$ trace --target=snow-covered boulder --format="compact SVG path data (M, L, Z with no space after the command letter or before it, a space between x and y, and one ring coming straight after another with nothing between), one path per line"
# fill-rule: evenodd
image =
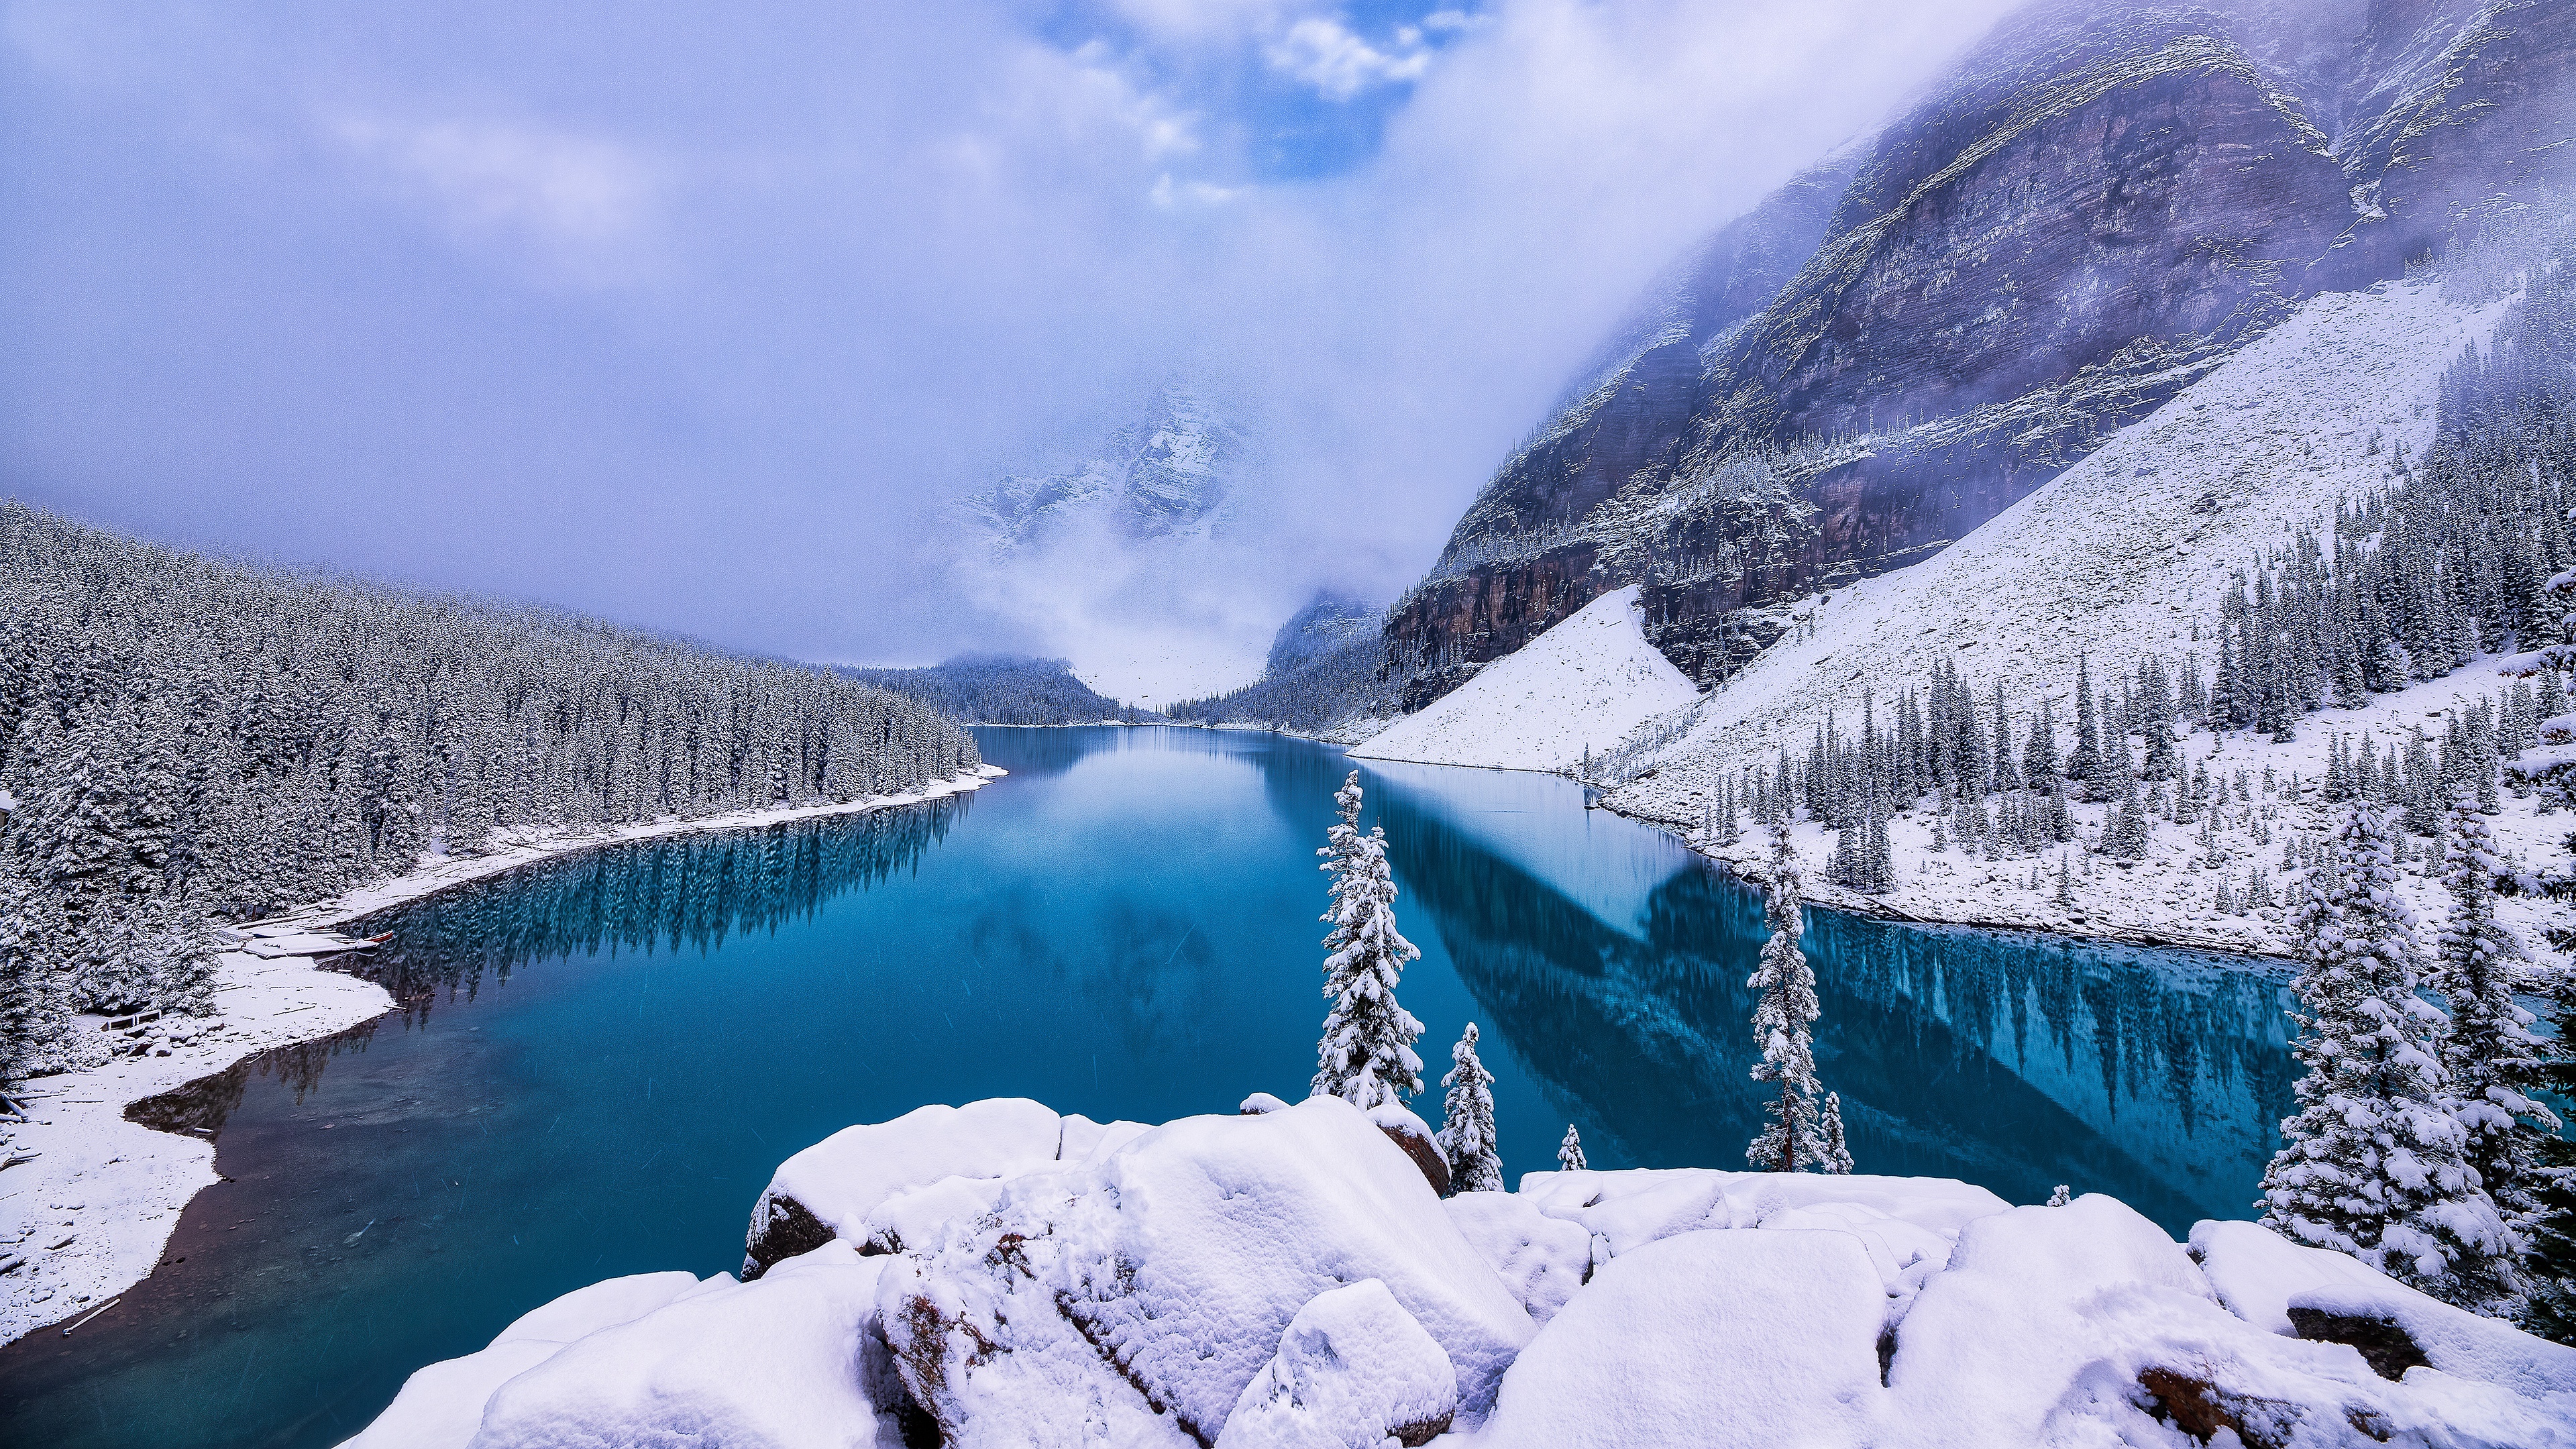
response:
M1535 1322L1545 1324L1588 1278L1592 1267L1592 1238L1579 1224L1543 1214L1525 1195L1505 1192L1468 1192L1446 1199L1444 1207L1464 1238L1483 1256Z
M1367 1118L1412 1160L1436 1195L1445 1196L1451 1191L1451 1175L1445 1153L1436 1133L1421 1117L1394 1103L1383 1103L1368 1110Z
M2205 1272L2155 1226L2112 1198L2091 1194L2063 1207L2022 1207L1966 1224L1947 1267L1932 1277L1898 1328L1888 1378L1898 1408L1886 1444L2173 1444L2176 1425L2200 1443L2218 1442L2222 1430L2248 1446L2385 1442L2505 1446L2571 1443L2566 1407L2525 1399L2499 1387L2419 1371L2402 1386L2385 1382L2349 1346L2278 1337L2222 1308Z
M1241 1394L1218 1440L1216 1449L1379 1449L1390 1437L1406 1447L1422 1445L1449 1427L1457 1405L1457 1380L1448 1356L1377 1279L1368 1279L1318 1295L1297 1312L1282 1336L1276 1354Z
M1055 1162L1065 1138L1065 1120L1041 1104L1025 1099L990 1099L960 1107L926 1106L887 1123L852 1126L790 1157L775 1173L751 1213L742 1278L756 1280L771 1264L811 1250L839 1235L863 1243L868 1238L867 1214L896 1193L954 1176L993 1179Z
M777 1449L853 1449L902 1443L894 1408L904 1398L872 1316L882 1259L862 1259L851 1244L838 1241L776 1265L759 1282L744 1284L723 1273L702 1282L678 1271L607 1280L559 1298L516 1321L481 1352L422 1369L348 1449L592 1449L607 1445L720 1444Z
M593 1332L639 1319L700 1285L690 1273L673 1271L619 1277L584 1286L521 1316L480 1352L426 1366L410 1375L392 1403L359 1435L347 1442L346 1449L461 1449L473 1439L490 1396L503 1384L552 1357L565 1346Z
M1527 1347L1506 1375L1478 1449L1549 1449L1576 1444L1604 1449L1661 1449L1665 1446L1827 1449L1873 1443L1883 1399L1876 1348L1881 1326L1881 1282L1853 1237L1833 1231L1689 1231L1644 1245L1603 1265Z
M880 1285L880 1316L907 1383L957 1445L1214 1442L1247 1387L1272 1358L1291 1319L1321 1293L1374 1277L1450 1358L1461 1410L1479 1414L1534 1325L1489 1266L1459 1233L1414 1164L1369 1119L1337 1098L1315 1098L1266 1115L1183 1118L1147 1134L1106 1160L1078 1171L1034 1173L1009 1182L985 1214L952 1223L944 1242L911 1244Z
M2346 1255L2298 1244L2251 1222L2201 1222L2191 1232L2191 1248L2223 1304L2250 1323L2273 1333L2351 1345L2383 1378L2402 1379L2410 1366L2426 1365L2447 1375L2494 1384L2523 1397L2576 1396L2576 1349L2528 1335L2505 1323L2458 1309L2380 1274Z
M1704 1229L1782 1228L1842 1230L1858 1237L1893 1294L1941 1264L1964 1223L2004 1211L2009 1205L1986 1189L1950 1179L1673 1169L1525 1173L1519 1194L1545 1215L1580 1224L1606 1258L1679 1233Z

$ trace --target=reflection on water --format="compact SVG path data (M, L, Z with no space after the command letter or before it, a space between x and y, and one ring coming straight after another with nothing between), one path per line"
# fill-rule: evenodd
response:
M377 914L351 929L355 935L391 931L394 939L345 968L385 986L409 1019L423 1018L438 996L475 998L487 972L504 982L516 966L547 958L688 949L701 956L718 951L737 933L770 931L809 917L830 900L912 870L971 807L971 792L908 808L854 816L813 818L757 829L681 835L566 855Z
M2061 1183L2115 1193L2178 1231L2202 1216L2244 1217L2292 1096L2282 973L2265 963L2022 934L1918 926L1810 910L1805 949L1819 976L1819 1075L1843 1095L1853 1148L1864 1172L1963 1177L2025 1202ZM1386 823L1397 873L1499 1037L1584 1133L1596 1162L1737 1167L1760 1122L1747 980L1764 936L1760 895L1665 839L1615 821L1622 848L1597 852L1572 882L1544 879L1519 865L1545 848L1495 849L1495 815L1467 816L1457 794L1389 791ZM1564 782L1504 779L1485 800L1562 787ZM1551 819L1561 833L1581 819L1578 801Z
M984 792L904 810L604 847L379 914L393 940L357 968L387 984L402 1010L337 1038L270 1054L136 1108L137 1121L217 1140L223 1182L191 1203L155 1276L72 1339L42 1331L0 1353L0 1440L51 1446L331 1445L358 1429L421 1363L478 1349L514 1316L577 1285L622 1272L735 1267L747 1207L780 1158L844 1125L982 1095L1030 1095L1066 1111L1148 1120L1230 1108L1251 1090L1302 1091L1322 1013L1319 845L1347 759L1308 742L1238 732L1098 728L981 731L984 756L1014 773ZM1507 1173L1550 1167L1566 1121L1579 1123L1596 1166L1738 1166L1757 1125L1747 979L1760 943L1760 899L1654 831L1582 806L1578 788L1550 776L1365 765L1371 819L1388 829L1403 928L1425 951L1402 985L1434 1080L1465 1021L1483 1025ZM1820 1071L1841 1093L1862 1170L1959 1176L2028 1202L2060 1183L2118 1194L2178 1232L2202 1215L2245 1216L2291 1080L2277 970L2204 956L1811 914L1806 947L1820 978Z

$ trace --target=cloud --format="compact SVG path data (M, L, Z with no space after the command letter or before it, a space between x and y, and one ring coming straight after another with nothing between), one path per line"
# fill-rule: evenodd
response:
M1019 0L849 7L746 0L720 11L595 0L413 12L319 0L13 0L0 50L0 191L31 199L0 222L0 491L180 541L550 601L803 658L914 663L978 646L1237 670L1263 631L1319 583L1389 597L1429 563L1460 511L1647 280L1686 244L1873 119L2002 9L2001 0L1499 0L1462 26L1424 15L1414 40L1334 5L1119 0L1102 25L1043 28ZM956 588L954 533L921 510L1008 471L1048 470L1097 446L1171 368L1223 368L1262 399L1267 491L1243 500L1240 539L1161 562L1102 550L980 592ZM1315 180L1256 180L1282 126L1379 109L1383 135ZM1334 27L1299 52L1304 78L1273 69L1264 48L1311 20ZM1386 68L1436 43L1437 61L1392 84Z
M1379 50L1333 18L1306 17L1289 26L1284 34L1264 47L1270 65L1312 87L1329 100L1342 101L1377 85L1418 80L1429 70L1432 55L1420 45L1420 31L1408 27L1398 31L1396 53Z
M596 277L632 269L661 190L656 168L633 147L611 140L516 124L470 120L411 121L349 114L324 121L329 135L400 188L431 204L460 233L532 243L563 265Z

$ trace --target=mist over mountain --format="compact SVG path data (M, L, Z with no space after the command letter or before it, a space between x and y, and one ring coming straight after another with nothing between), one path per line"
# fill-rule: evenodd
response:
M2436 247L2562 213L2576 151L2576 8L2560 0L2394 6L2338 4L2035 4L2009 17L1889 127L1819 162L1682 257L1633 311L1569 396L1487 483L1429 575L1390 614L1386 639L1416 709L1611 588L1642 582L1649 636L1696 679L1720 680L1788 627L1769 605L1920 561L1994 516L2289 316L2304 298L2390 279Z

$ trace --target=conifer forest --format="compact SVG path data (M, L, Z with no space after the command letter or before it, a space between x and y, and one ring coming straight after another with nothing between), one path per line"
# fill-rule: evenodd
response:
M867 684L535 607L236 566L110 534L14 503L0 503L0 962L0 1077L64 1062L68 1013L204 1010L217 946L212 922L250 920L408 870L425 854L473 855L506 838L899 793L979 765L973 741L933 708Z

